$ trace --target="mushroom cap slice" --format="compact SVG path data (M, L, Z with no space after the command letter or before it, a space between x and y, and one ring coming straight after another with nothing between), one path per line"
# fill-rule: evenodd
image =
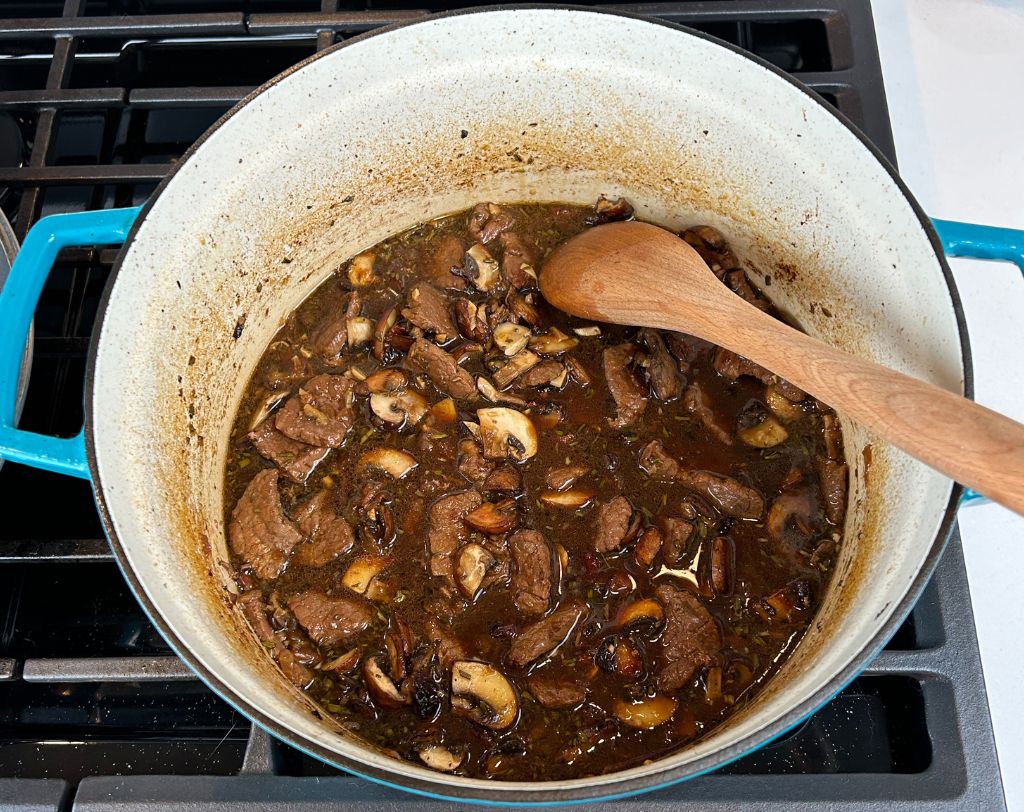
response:
M658 695L638 702L627 702L619 698L614 699L612 703L613 712L624 724L637 729L651 729L669 720L677 707L677 701L667 696Z
M475 277L471 280L474 286L483 292L487 292L494 288L500 276L498 263L481 243L476 243L467 251L465 256L466 260L465 264L471 271L475 269Z
M392 448L377 448L363 454L358 461L356 468L356 474L362 474L369 468L379 469L395 479L400 480L412 470L416 468L418 463L412 455L400 450Z
M491 730L502 730L511 726L517 718L519 706L517 694L511 683L494 667L486 663L471 661L456 661L452 667L451 691L452 695L451 704L457 713Z
M410 698L402 694L392 680L383 672L376 657L365 660L362 669L363 679L372 698L380 706L386 708L396 708L410 703Z
M458 556L455 573L456 582L463 593L471 600L476 596L487 573L497 562L494 556L482 545L475 543L464 545Z
M515 355L526 347L531 337L531 332L529 328L512 322L503 322L495 327L493 331L493 339L495 344L506 356L510 357Z
M374 578L380 573L387 563L386 559L381 556L370 554L366 554L355 557L342 576L341 582L343 586L360 594L365 594Z
M538 450L538 442L536 429L528 416L516 410L503 407L477 409L477 415L480 426L480 435L483 445L485 457L493 459L512 459L516 461L523 461L534 456Z
M455 754L443 746L437 745L431 745L420 750L418 754L420 758L425 764L433 769L444 772L451 772L458 768L462 764L465 759L465 754Z
M382 420L392 425L417 425L429 409L428 401L416 391L409 389L400 392L392 393L375 393L370 396L370 407L374 414Z

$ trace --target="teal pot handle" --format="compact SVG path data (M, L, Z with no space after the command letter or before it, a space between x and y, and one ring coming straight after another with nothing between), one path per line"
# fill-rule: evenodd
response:
M124 242L141 208L122 208L47 216L35 224L26 237L0 293L0 458L85 479L90 479L84 444L84 428L72 437L62 438L29 432L16 427L15 411L16 391L24 344L41 291L60 250L70 246L118 245Z
M1013 229L934 219L933 223L947 256L1012 262L1024 273L1024 230ZM961 499L962 506L985 503L990 500L973 490L965 489Z

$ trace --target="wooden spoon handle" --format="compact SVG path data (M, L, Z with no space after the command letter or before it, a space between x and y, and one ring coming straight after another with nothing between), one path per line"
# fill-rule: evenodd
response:
M1015 511L1024 515L1024 426L985 407L936 386L841 351L800 332L751 307L744 307L742 316L732 321L729 330L710 339L768 368L939 471Z

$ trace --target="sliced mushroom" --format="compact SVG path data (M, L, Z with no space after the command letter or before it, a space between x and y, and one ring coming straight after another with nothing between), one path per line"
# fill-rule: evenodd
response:
M373 394L370 398L370 407L374 414L387 423L398 426L407 425L411 426L419 423L428 411L428 402L424 397L414 390L408 389L399 393L391 394Z
M643 531L638 538L634 550L634 555L637 562L640 566L646 568L651 566L660 551L663 541L663 537L661 532L657 527L651 526Z
M635 679L643 673L644 667L643 659L635 644L629 639L617 637L610 637L603 641L598 651L595 661L600 668L628 679Z
M568 356L562 359L572 379L582 387L588 387L591 383L591 377L581 363L575 359Z
M472 543L463 547L458 556L455 573L456 582L463 593L471 600L475 598L487 573L494 567L497 561L491 553L481 545L476 543Z
M788 433L774 417L766 414L760 422L739 430L736 435L746 444L757 448L769 448L784 442L788 437Z
M612 706L613 713L625 724L636 729L651 729L669 720L677 707L676 700L665 696L658 695L638 702L627 702L619 698L613 699Z
M571 488L564 491L557 491L547 490L540 493L539 500L543 503L550 506L577 510L582 509L591 504L595 495L592 490L580 488Z
M430 417L432 422L436 425L448 425L454 423L457 418L457 411L454 400L450 397L444 399L433 405L430 409Z
M481 440L483 445L484 456L491 459L501 459L508 458L521 462L534 456L538 449L537 433L529 417L521 412L506 407L496 407L477 410Z
M290 396L291 390L277 392L272 392L265 397L260 406L254 414L249 424L249 432L253 431Z
M370 554L355 557L342 576L341 582L343 586L360 594L365 594L374 578L386 567L387 560L381 556Z
M380 665L377 658L368 658L363 665L362 672L363 678L372 699L380 706L386 708L397 708L410 703L410 698L402 694L391 678L385 674Z
M660 603L655 600L647 598L634 601L624 605L617 612L613 625L617 628L623 628L635 624L649 624L653 627L660 625L664 619L664 610Z
M791 422L800 418L804 413L798 405L788 398L784 396L777 386L773 384L766 387L765 394L765 401L769 409L778 417L787 422Z
M379 361L383 361L387 344L388 334L397 322L398 310L398 305L393 305L385 310L378 319L375 325L373 338L374 342L373 347L373 353L375 358Z
M497 669L486 663L470 661L456 661L452 667L451 690L451 704L456 713L492 730L502 730L512 726L518 714L518 698L512 685Z
M483 376L477 378L477 387L481 394L489 400L496 403L510 403L515 405L524 406L528 405L526 401L514 395L504 393L499 390Z
M365 453L360 457L356 467L356 474L362 474L369 468L381 470L396 480L400 480L411 471L417 467L418 463L411 454L394 448L377 448Z
M478 343L485 344L490 340L490 329L488 325L482 308L468 299L460 297L456 299L453 308L457 326L464 337Z
M347 342L349 347L355 347L372 341L375 326L375 322L369 318L358 316L346 319L347 331Z
M465 759L465 754L455 754L446 748L439 745L431 745L420 750L418 754L420 758L427 766L439 771L446 772L451 772L457 769L462 764Z
M350 263L347 274L349 282L355 287L364 287L372 284L378 279L374 272L374 264L376 257L373 252L365 252L353 258Z
M811 535L812 529L809 525L811 517L811 509L809 497L806 491L793 492L787 491L776 497L769 510L766 522L766 526L771 537L777 539L783 539L788 522L792 517L798 529L805 535Z
M318 666L319 670L334 671L341 673L346 673L352 671L358 665L361 658L362 652L360 648L354 648Z
M504 322L494 327L493 338L495 344L506 356L510 357L515 355L525 348L530 341L531 331L527 327L511 322Z
M500 387L504 388L516 378L540 363L540 358L532 352L524 349L514 356L503 366L493 373L494 382Z
M414 647L414 641L408 625L397 615L392 615L392 626L386 634L384 639L391 676L399 683L408 673L408 660Z
M463 270L466 276L479 291L488 292L494 288L500 277L499 264L481 243L476 243L466 252L463 263Z
M596 337L601 335L600 327L596 325L590 325L576 328L573 328L573 332L578 336L583 337Z
M541 355L559 355L578 346L578 339L568 336L555 327L551 327L547 332L533 338L529 342L530 348Z
M408 377L400 369L380 369L365 377L364 384L366 390L372 394L390 394L402 391L408 386Z
M516 508L515 500L507 499L497 503L485 502L465 515L464 519L465 523L474 529L490 535L499 535L513 529L519 525L519 518Z
M510 290L505 299L506 304L511 312L521 321L533 327L538 326L541 321L541 317L533 301L533 293L521 294L514 290ZM535 279L537 279L532 267L523 264L523 269L528 269L526 272Z

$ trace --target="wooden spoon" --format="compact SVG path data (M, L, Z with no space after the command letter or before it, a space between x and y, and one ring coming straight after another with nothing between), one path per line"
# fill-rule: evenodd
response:
M948 391L849 354L802 333L757 309L722 285L692 247L670 231L639 222L617 222L587 230L558 247L545 261L540 277L541 292L551 304L573 315L602 321L680 331L708 340L766 367L937 470L1024 515L1024 425Z

